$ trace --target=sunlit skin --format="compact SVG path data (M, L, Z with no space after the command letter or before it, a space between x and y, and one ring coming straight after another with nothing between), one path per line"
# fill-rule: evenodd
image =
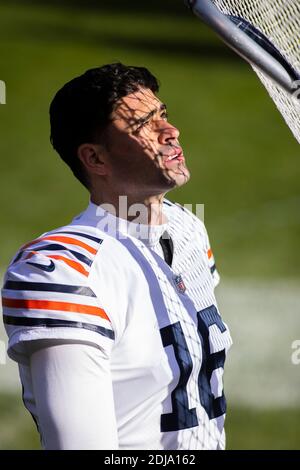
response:
M119 100L116 105L111 117L111 122L101 137L101 144L82 144L78 150L78 155L84 165L89 176L90 185L91 201L98 205L103 204L111 204L118 210L119 195L126 195L128 199L128 206L135 203L144 204L148 210L148 218L143 223L160 224L164 222L161 207L163 198L168 191L185 183L189 180L190 175L185 163L185 159L178 140L180 132L167 121L166 106L148 89L140 89L136 92L128 95Z

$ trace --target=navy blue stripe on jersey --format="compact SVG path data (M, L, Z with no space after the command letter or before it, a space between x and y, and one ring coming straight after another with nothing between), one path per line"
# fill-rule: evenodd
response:
M168 206L172 207L174 204L169 201L163 200L163 204L167 205Z
M22 326L31 327L58 327L81 328L96 332L113 340L115 337L114 331L108 329L101 326L87 323L71 321L55 319L36 318L30 317L17 317L13 316L3 315L3 320L5 324L10 325Z
M181 209L182 211L189 215L189 213L186 209L185 207L180 204L176 202L175 203L171 201L167 200L163 200L163 204L164 204L170 207L173 207Z
M42 251L46 249L50 251L59 250L67 250L72 254L80 261L84 263L90 267L92 265L93 261L83 254L76 251L71 250L63 245L55 244L49 244L40 247L34 248L34 251ZM40 242L44 241L43 238L47 236L52 236L62 234L77 235L80 237L86 238L95 242L102 245L103 239L98 238L81 232L71 231L60 231L56 232L52 232L42 235ZM21 259L23 254L27 252L27 248L21 249L13 260L11 264L15 263ZM39 241L39 239L36 240Z
M212 275L214 273L216 269L216 265L214 263L213 267L212 265L210 269L211 273Z
M49 245L44 245L40 247L36 248L34 248L34 251L44 251L42 250L49 251L67 251L72 254L80 261L84 263L89 266L91 266L93 262L93 261L86 256L80 253L75 251L68 248L63 245L57 244L47 244Z
M15 258L13 259L12 264L17 263L15 262L19 261L22 256L24 252L24 250L20 250L22 251L19 251Z
M64 293L68 293L77 295L81 295L91 297L96 297L95 293L88 287L84 286L68 285L51 283L29 282L17 281L13 281L7 280L3 288L6 289L13 290L36 291L55 292Z
M52 232L47 234L48 236L64 234L77 235L91 240L97 243L101 244L103 241L103 239L100 239L96 237L79 232L71 231L59 231L57 232Z

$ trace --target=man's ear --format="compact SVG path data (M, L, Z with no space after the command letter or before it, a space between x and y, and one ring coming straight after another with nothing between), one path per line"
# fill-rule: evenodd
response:
M77 151L78 157L88 172L89 173L95 174L103 176L107 175L109 172L109 166L106 149L102 145L86 143L79 146Z

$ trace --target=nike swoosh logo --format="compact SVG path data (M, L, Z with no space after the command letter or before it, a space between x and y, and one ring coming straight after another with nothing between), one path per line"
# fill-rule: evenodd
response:
M29 264L38 268L42 270L47 272L51 272L54 271L55 267L55 265L53 261L51 260L49 265L44 265L27 261L27 264Z

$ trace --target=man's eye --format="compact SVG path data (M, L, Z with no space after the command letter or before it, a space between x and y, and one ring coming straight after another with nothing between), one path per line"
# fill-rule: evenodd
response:
M168 118L168 114L166 111L162 113L161 116L162 119L167 120Z
M151 121L149 120L147 121L146 121L140 124L133 132L135 134L139 133L139 131L141 131L143 127L144 127Z
M138 126L138 127L134 129L133 134L138 134L140 132L144 125L144 123Z

